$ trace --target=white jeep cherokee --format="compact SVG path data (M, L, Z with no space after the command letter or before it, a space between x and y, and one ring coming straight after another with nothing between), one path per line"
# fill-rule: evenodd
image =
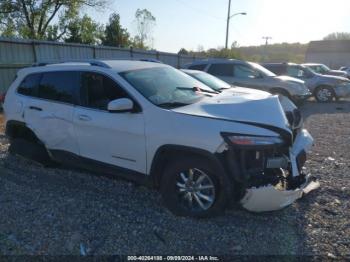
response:
M218 92L173 67L158 63L120 60L116 61L97 61L69 62L54 64L39 64L19 71L5 98L4 109L6 120L6 133L16 151L41 161L48 160L89 169L102 173L143 182L160 189L165 204L174 214L198 217L210 216L219 213L231 202L238 201L247 209L253 211L275 210L290 204L318 185L301 172L306 153L313 141L309 133L301 128L302 120L299 112L292 103L284 101L282 106L278 97L261 91L242 88L228 88Z

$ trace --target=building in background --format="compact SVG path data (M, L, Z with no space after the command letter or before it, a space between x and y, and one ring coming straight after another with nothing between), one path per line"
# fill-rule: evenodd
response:
M306 52L305 59L306 63L321 63L326 65L334 69L337 69L342 66L350 66L350 40L324 40L320 41L311 41Z

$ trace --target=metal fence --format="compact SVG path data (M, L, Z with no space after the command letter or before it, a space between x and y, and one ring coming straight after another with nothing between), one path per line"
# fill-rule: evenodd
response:
M56 61L94 59L141 59L150 58L159 60L166 64L168 64L177 68L180 68L186 64L202 58L198 57L174 54L165 52L151 51L133 49L102 46L97 46L67 43L30 40L18 40L3 38L0 37L0 92L6 91L13 80L16 74L19 69L30 65L34 63L48 61Z

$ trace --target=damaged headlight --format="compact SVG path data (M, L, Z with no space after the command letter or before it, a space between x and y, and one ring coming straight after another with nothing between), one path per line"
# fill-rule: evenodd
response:
M222 133L222 135L226 142L232 144L230 145L243 146L271 146L282 145L284 144L284 140L280 137L264 136L242 135L235 135L226 133Z

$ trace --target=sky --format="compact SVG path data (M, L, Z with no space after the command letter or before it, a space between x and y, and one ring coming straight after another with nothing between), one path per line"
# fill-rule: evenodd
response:
M350 0L334 0L330 1L322 0L232 0L231 7L231 14L239 12L247 12L246 16L239 15L232 18L230 22L229 39L229 44L235 41L241 46L259 45L264 43L263 36L273 37L269 43L294 42L306 43L312 40L319 40L328 34L334 32L350 32L350 21L349 17L350 5ZM101 23L106 23L110 13L115 12L120 14L122 27L126 27L132 36L136 33L134 20L135 12L138 8L147 9L156 17L156 24L153 30L153 47L159 51L178 52L182 47L188 50L196 50L201 46L205 49L222 47L225 45L226 21L229 0L109 0L108 6L103 10L86 10L95 20Z

